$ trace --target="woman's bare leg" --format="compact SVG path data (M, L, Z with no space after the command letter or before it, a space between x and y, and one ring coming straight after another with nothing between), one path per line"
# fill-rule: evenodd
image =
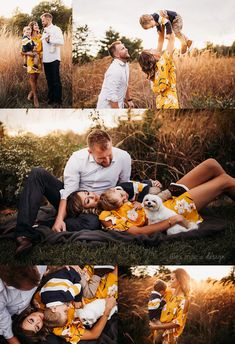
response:
M204 183L214 178L226 173L220 164L214 159L210 158L201 163L190 171L186 175L176 182L177 183L182 184L186 186L190 189L191 189Z
M33 95L34 105L35 107L39 107L39 104L37 96L37 81L38 75L37 77L36 73L34 73L29 75L29 83L30 81L31 88Z
M28 100L30 101L31 100L33 96L33 93L34 92L30 91L27 97Z
M235 178L233 178L227 174L224 173L220 175L194 188L190 189L190 192L189 192L193 199L195 203L197 210L201 209L207 205L218 196L224 192L226 192L234 201L235 199Z

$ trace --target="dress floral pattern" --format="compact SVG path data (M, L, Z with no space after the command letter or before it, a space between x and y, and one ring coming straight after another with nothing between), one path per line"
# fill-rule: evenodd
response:
M157 109L178 109L179 107L176 85L176 77L175 66L173 61L173 57L166 50L157 63L156 66L155 78L152 84L153 93L157 94L156 99L156 105Z

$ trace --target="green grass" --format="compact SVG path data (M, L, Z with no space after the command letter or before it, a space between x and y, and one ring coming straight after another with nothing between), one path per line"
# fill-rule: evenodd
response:
M156 247L148 247L135 244L115 243L109 243L99 244L93 247L84 243L75 243L51 245L51 244L36 245L30 253L20 258L17 262L25 264L48 264L52 265L71 264L83 264L87 263L100 264L113 264L117 263L120 265L148 265L161 264L165 265L194 264L198 265L203 264L213 265L226 264L234 264L233 253L233 249L235 241L235 210L233 205L229 205L222 207L216 207L214 212L226 221L227 225L226 230L212 236L199 239L183 240L164 243ZM0 263L17 263L14 258L15 244L12 240L0 240Z

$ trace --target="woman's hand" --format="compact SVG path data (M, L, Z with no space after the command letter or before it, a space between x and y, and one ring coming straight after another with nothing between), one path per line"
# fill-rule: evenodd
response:
M178 224L186 228L189 228L189 221L187 221L182 215L178 215L178 214L170 218L170 220L173 220L172 227L174 224Z
M154 180L150 179L150 180L152 184L152 186L153 186L157 187L162 188L162 185L160 181L156 180Z
M113 297L109 297L107 298L106 299L105 312L103 313L107 316L109 316L110 313L112 309L116 304L116 299Z
M56 219L56 220L52 228L53 231L56 232L61 232L66 231L66 225L64 221L59 219Z

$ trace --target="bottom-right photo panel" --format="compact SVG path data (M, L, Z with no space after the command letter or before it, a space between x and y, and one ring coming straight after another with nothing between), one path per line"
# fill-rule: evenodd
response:
M138 266L125 266L119 267L119 316L120 320L119 333L119 343L130 343L140 344L144 343L181 344L229 344L235 342L234 325L235 303L235 267L226 265L183 265L179 266L175 265L142 265Z

